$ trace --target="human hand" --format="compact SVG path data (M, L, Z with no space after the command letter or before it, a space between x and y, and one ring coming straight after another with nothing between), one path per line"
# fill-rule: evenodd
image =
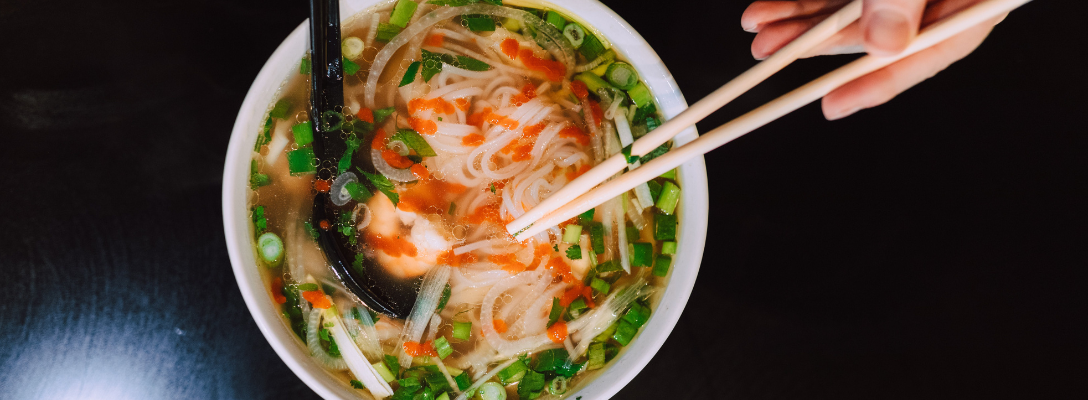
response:
M822 101L823 113L828 120L840 119L865 108L870 108L887 102L900 93L934 75L972 52L1004 17L1003 16L967 30L951 38L839 87L824 97ZM805 56L855 53L864 51L876 56L894 55L905 49L920 29L983 0L864 0L862 17ZM799 0L795 1L757 1L751 4L742 15L741 24L746 31L757 33L751 48L753 56L758 59L766 58L849 2L851 0Z

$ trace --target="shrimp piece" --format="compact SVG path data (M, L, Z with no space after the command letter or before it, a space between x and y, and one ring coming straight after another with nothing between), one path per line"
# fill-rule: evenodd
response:
M410 279L424 274L437 263L438 256L451 249L453 243L447 238L451 235L438 231L443 226L440 221L433 221L427 216L397 209L386 196L380 194L375 196L367 203L372 212L372 220L366 229L367 237L371 235L383 237L382 242L369 243L373 249L373 258L390 274L402 279ZM391 252L390 247L397 248Z

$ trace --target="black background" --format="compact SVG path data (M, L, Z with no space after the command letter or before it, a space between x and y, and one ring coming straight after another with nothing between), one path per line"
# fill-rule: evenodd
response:
M784 399L816 398L1084 398L1088 353L1085 342L1086 188L1088 184L1084 14L1081 2L1036 1L1013 13L973 55L887 104L837 122L827 122L813 104L707 155L712 202L706 255L691 299L673 334L653 360L616 398ZM273 352L249 316L233 278L223 239L220 184L226 146L238 107L258 71L279 42L307 16L303 1L0 1L0 191L0 397L17 399L316 398ZM745 1L610 2L606 2L637 29L658 52L691 102L753 65L748 48L752 36L738 28ZM844 56L800 61L698 125L703 132L852 59Z

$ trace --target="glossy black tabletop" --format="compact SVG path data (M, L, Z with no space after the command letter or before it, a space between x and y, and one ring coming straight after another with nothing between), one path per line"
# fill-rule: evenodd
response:
M1086 398L1087 355L1085 289L1088 260L1088 104L1086 100L1084 6L1081 2L1037 1L1012 14L974 54L886 105L828 123L813 104L707 155L711 204L707 249L692 297L670 338L640 375L616 396L621 399L974 398ZM133 1L7 0L0 3L0 279L0 399L279 399L316 397L274 353L247 312L228 261L222 227L220 182L226 147L236 113L255 75L281 40L307 16L304 1ZM690 102L698 99L754 64L748 49L752 36L738 27L746 1L609 1L605 2L632 24L659 53ZM800 61L698 125L706 131L854 58L843 56Z

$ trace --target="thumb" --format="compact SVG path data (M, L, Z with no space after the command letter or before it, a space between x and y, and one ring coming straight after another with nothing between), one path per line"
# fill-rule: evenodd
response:
M864 0L862 16L860 21L864 38L864 47L868 53L878 56L888 56L896 54L905 49L917 34L926 2L925 0Z

